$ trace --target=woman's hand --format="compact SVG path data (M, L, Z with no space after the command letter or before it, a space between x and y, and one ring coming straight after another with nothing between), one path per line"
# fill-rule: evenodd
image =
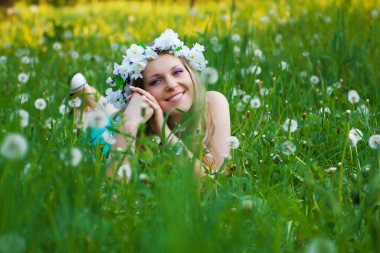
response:
M157 136L161 137L162 133L162 127L164 123L164 115L162 110L156 99L148 92L140 88L132 86L130 86L130 89L135 93L145 96L145 100L150 107L153 111L153 115L148 121L149 126L150 126L153 131ZM165 125L165 132L167 133L169 129L167 125Z
M131 94L129 98L130 100L128 104L123 113L123 118L122 120L129 126L134 128L138 128L139 125L145 123L151 118L153 114L153 110L147 102L145 96L139 93L135 92Z

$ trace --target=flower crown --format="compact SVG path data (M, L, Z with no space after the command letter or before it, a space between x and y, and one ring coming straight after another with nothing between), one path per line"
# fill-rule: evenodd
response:
M115 108L119 109L127 105L128 101L127 97L131 94L130 85L136 80L143 78L142 72L146 67L149 61L157 58L159 53L163 52L167 52L181 58L185 59L193 69L202 72L208 63L203 54L205 47L197 43L190 49L189 47L185 46L183 42L178 39L178 34L171 29L167 29L157 38L156 38L153 44L149 46L139 43L139 45L133 44L127 50L121 65L114 63L113 78L109 77L106 82L111 87L106 90L106 102L113 104Z

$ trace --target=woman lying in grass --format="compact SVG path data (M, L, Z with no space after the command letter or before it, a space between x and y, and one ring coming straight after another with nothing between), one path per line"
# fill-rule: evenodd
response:
M202 163L197 160L196 174L204 174L203 167L212 172L217 171L222 165L225 158L230 153L230 149L226 142L230 134L230 120L228 100L221 93L214 91L206 91L200 80L196 71L202 71L207 63L203 55L204 47L197 44L191 49L185 46L178 38L177 34L168 29L149 46L139 45L133 45L128 49L121 65L115 64L114 77L107 80L110 87L106 91L107 96L105 99L108 104L112 104L114 108L107 106L106 110L108 114L117 116L117 130L115 134L116 143L111 148L116 151L110 152L109 158L113 158L118 151L130 150L135 153L135 140L138 135L139 126L146 123L145 134L152 134L158 136L166 144L182 144L189 157L193 159L193 153L203 147L204 151L201 157ZM107 174L111 176L117 174L120 166L116 164L107 169ZM200 135L196 133L202 133L201 144L192 137ZM121 164L128 165L129 160L125 157Z

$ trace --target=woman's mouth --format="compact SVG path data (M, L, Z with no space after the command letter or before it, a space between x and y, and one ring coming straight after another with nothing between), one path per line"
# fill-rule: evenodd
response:
M179 101L183 96L185 92L185 91L181 92L180 92L176 94L175 94L164 101L170 102L168 103L173 103Z

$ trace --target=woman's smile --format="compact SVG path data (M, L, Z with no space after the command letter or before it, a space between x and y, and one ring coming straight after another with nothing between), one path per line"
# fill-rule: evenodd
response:
M183 92L178 92L172 95L168 98L164 101L166 101L172 104L179 102L183 97L184 96L186 91L181 91Z

